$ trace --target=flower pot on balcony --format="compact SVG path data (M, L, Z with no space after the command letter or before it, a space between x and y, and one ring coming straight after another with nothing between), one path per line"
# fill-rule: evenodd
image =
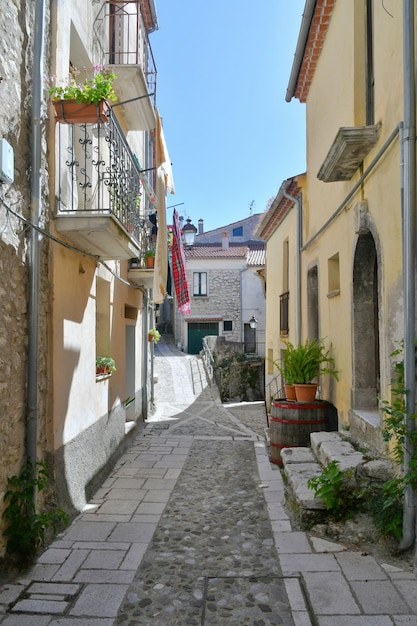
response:
M71 99L65 99L61 100L54 100L53 103L55 110L56 120L61 123L74 124L94 124L102 122L107 122L110 109L110 106L107 100L103 100L91 103L81 102L81 103Z
M155 257L151 256L149 256L145 258L146 263L146 267L148 268L152 268L154 267Z

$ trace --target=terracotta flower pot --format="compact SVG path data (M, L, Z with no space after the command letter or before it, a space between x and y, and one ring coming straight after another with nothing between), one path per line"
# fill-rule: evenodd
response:
M286 398L287 401L295 401L296 399L295 389L294 385L289 385L285 384L284 386Z
M74 100L68 99L64 99L62 100L54 100L53 103L55 110L56 120L61 123L74 124L95 124L101 122L107 122L110 109L109 103L105 99L97 103L79 103Z
M297 402L314 402L317 390L318 385L313 383L309 383L307 384L294 384L295 389L295 393Z
M152 268L154 267L155 257L146 257L146 267L148 268Z

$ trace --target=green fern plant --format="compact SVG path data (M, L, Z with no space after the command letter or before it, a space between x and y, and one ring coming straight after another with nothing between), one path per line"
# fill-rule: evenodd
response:
M313 477L308 480L308 487L315 492L315 496L321 498L324 502L328 511L336 518L343 518L351 516L354 510L358 506L360 499L360 495L357 489L352 487L353 469L343 471L339 468L339 461L333 460L324 468L321 475Z
M276 362L274 363L283 376L286 383L289 384L297 383L304 384L309 383L321 373L327 373L333 375L338 381L338 371L335 367L335 361L330 355L330 349L326 349L322 340L315 340L306 340L304 344L300 344L295 346L289 341L285 343L285 349L282 366Z
M48 476L45 462L37 462L37 474L33 472L33 466L29 461L18 476L9 477L7 482L8 488L3 498L6 506L2 516L7 524L6 528L3 533L7 540L6 554L18 556L22 562L30 561L40 547L45 544L46 532L50 526L56 532L58 526L68 524L68 515L60 508L39 513L35 511L35 501L36 491L41 492L48 484Z

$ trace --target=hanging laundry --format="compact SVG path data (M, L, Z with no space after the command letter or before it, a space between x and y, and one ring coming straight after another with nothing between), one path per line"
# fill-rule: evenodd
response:
M173 231L172 254L172 272L179 313L190 315L190 306L191 302L190 299L188 281L185 266L185 257L182 239L182 234L177 212L174 208L173 217Z

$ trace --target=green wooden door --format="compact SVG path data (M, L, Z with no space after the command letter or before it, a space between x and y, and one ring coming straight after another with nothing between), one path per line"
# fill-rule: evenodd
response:
M210 335L218 336L219 332L218 323L216 322L201 322L197 323L188 323L188 354L198 354L202 349L202 343L203 337Z

